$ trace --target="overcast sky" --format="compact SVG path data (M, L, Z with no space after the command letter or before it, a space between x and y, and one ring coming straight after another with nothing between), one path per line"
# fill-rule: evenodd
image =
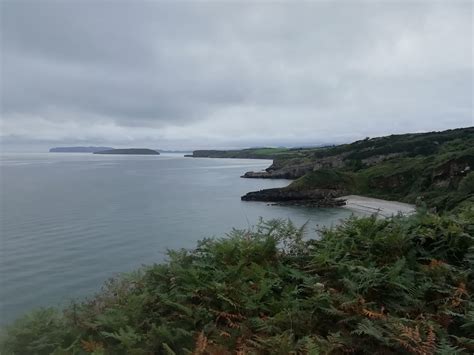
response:
M390 1L250 2L68 1L1 1L1 135L4 149L34 149L65 145L101 145L180 149L322 144L344 142L365 137L395 133L439 130L473 125L473 8L471 1Z

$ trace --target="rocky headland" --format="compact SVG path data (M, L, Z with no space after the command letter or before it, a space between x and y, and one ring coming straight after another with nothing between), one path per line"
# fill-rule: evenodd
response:
M318 207L337 207L345 205L345 200L336 198L341 195L341 192L335 190L325 189L320 189L301 191L297 191L289 189L276 188L266 189L258 191L250 192L240 198L244 201L255 201L274 202L274 204L285 205L294 205Z
M288 187L251 192L241 197L246 201L260 201L290 204L303 204L323 206L341 205L339 197L346 195L359 195L420 205L442 210L474 201L474 127L467 128L419 134L406 134L364 139L350 144L321 148L289 149L273 159L273 164L264 171L246 172L242 178L290 179L294 180Z

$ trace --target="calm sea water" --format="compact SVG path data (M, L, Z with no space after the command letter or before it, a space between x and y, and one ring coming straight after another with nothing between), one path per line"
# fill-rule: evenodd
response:
M0 270L0 322L5 323L37 306L61 305L74 298L93 294L105 280L121 272L127 272L143 265L166 260L166 249L193 247L197 240L210 236L222 236L233 227L246 228L256 223L260 216L266 219L277 218L290 218L299 225L309 221L310 229L318 225L332 225L351 214L348 210L273 206L257 202L242 202L239 197L249 191L265 188L286 186L289 181L277 180L243 179L238 177L247 171L265 169L272 161L260 160L209 159L194 159L175 154L164 154L160 156L122 156L64 153L40 154L3 154L0 158L1 205L0 210L1 253Z

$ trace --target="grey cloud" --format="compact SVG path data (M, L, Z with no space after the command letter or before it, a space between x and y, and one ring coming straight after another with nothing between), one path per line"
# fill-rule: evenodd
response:
M271 144L292 144L356 138L367 135L449 128L473 124L472 4L468 2L395 1L379 2L249 3L121 1L117 2L87 1L6 1L1 2L2 62L1 68L2 104L2 135L5 141L23 143L89 141L121 144L186 145L193 148L205 141L208 146Z

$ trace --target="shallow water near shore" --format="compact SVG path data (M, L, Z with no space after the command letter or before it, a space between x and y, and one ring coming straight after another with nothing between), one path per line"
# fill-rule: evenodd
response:
M267 160L216 159L191 159L178 154L163 154L159 156L112 156L81 153L1 154L0 161L1 204L0 209L0 320L4 324L35 307L61 305L74 298L90 295L99 290L102 283L120 272L132 271L144 264L158 263L166 260L166 249L193 248L197 241L205 237L225 235L232 227L247 228L257 223L259 218L291 218L298 226L308 221L308 236L314 235L315 227L335 225L352 213L346 209L325 209L283 206L269 206L265 203L240 201L240 196L250 191L288 185L288 180L244 179L238 177L247 171L264 169L272 163Z

